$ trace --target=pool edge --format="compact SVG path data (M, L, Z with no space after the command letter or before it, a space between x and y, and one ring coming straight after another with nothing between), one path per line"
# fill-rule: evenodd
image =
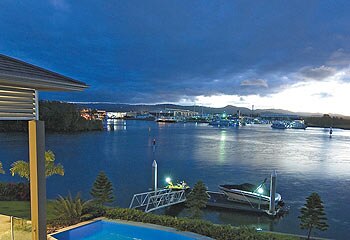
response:
M91 220L78 223L61 229L53 233L47 235L47 240L59 240L52 236L53 235L70 230L74 229L100 221L116 222L116 223L135 226L140 227L149 228L157 230L165 231L169 232L174 233L198 240L213 240L215 239L206 236L191 232L178 230L174 228L155 224L139 222L129 221L117 219L109 219L104 217L100 217Z

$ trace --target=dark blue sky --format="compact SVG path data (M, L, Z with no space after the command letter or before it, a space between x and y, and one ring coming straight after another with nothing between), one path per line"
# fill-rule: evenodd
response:
M195 101L197 96L233 95L243 98L248 95L268 96L305 79L320 81L349 66L350 52L350 2L346 1L199 1L134 1L130 0L118 1L65 0L29 1L1 0L0 5L0 52L29 62L85 82L92 87L84 93L60 93L42 94L42 98L76 101L86 101L138 103L174 102ZM350 80L347 76L342 81Z

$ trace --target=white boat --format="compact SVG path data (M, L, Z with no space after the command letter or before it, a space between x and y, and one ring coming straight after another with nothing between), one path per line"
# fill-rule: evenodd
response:
M274 121L271 126L272 128L277 129L286 129L288 127L286 123L282 121Z
M231 120L223 119L216 119L218 120L214 120L210 122L209 121L209 125L219 127L228 127L232 125L233 124L229 121Z
M264 190L263 185L264 183L259 186L254 185L249 183L243 183L245 184L235 185L220 185L219 187L224 193L227 197L227 200L239 202L243 203L252 204L269 205L270 201L270 199L269 192ZM282 199L280 194L276 193L275 199L275 203L278 204Z
M290 123L290 128L295 129L306 129L307 127L305 123L304 124L304 120L295 120Z
M167 123L176 123L177 121L178 120L174 117L160 117L155 120L156 122Z

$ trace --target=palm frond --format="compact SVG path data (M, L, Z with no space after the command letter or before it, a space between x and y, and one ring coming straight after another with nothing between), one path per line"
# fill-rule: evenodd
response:
M16 175L16 174L20 176L21 177L25 177L28 181L29 179L29 163L22 160L19 160L11 164L10 173L11 171L12 176Z
M63 176L64 174L64 169L62 165L60 164L55 165L54 160L55 162L55 157L54 153L50 150L49 150L45 152L45 173L46 177L48 177L54 175L59 175ZM16 174L20 176L21 177L25 177L28 181L30 177L30 170L29 163L22 160L20 160L15 162L11 165L11 169L10 169L12 176L16 175ZM0 174L2 169L0 164Z
M0 174L4 174L5 172L3 169L2 163L0 161Z

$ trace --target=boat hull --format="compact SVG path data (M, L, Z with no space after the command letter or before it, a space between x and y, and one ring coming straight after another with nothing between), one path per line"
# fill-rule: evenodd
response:
M175 123L178 121L176 119L168 118L160 118L155 120L157 121L155 122L162 123Z
M235 189L229 189L222 187L219 188L224 192L227 197L228 200L250 204L252 204L269 205L270 201L270 197L256 193L241 190ZM276 192L275 202L277 203L282 200L281 199L281 195L277 193Z

